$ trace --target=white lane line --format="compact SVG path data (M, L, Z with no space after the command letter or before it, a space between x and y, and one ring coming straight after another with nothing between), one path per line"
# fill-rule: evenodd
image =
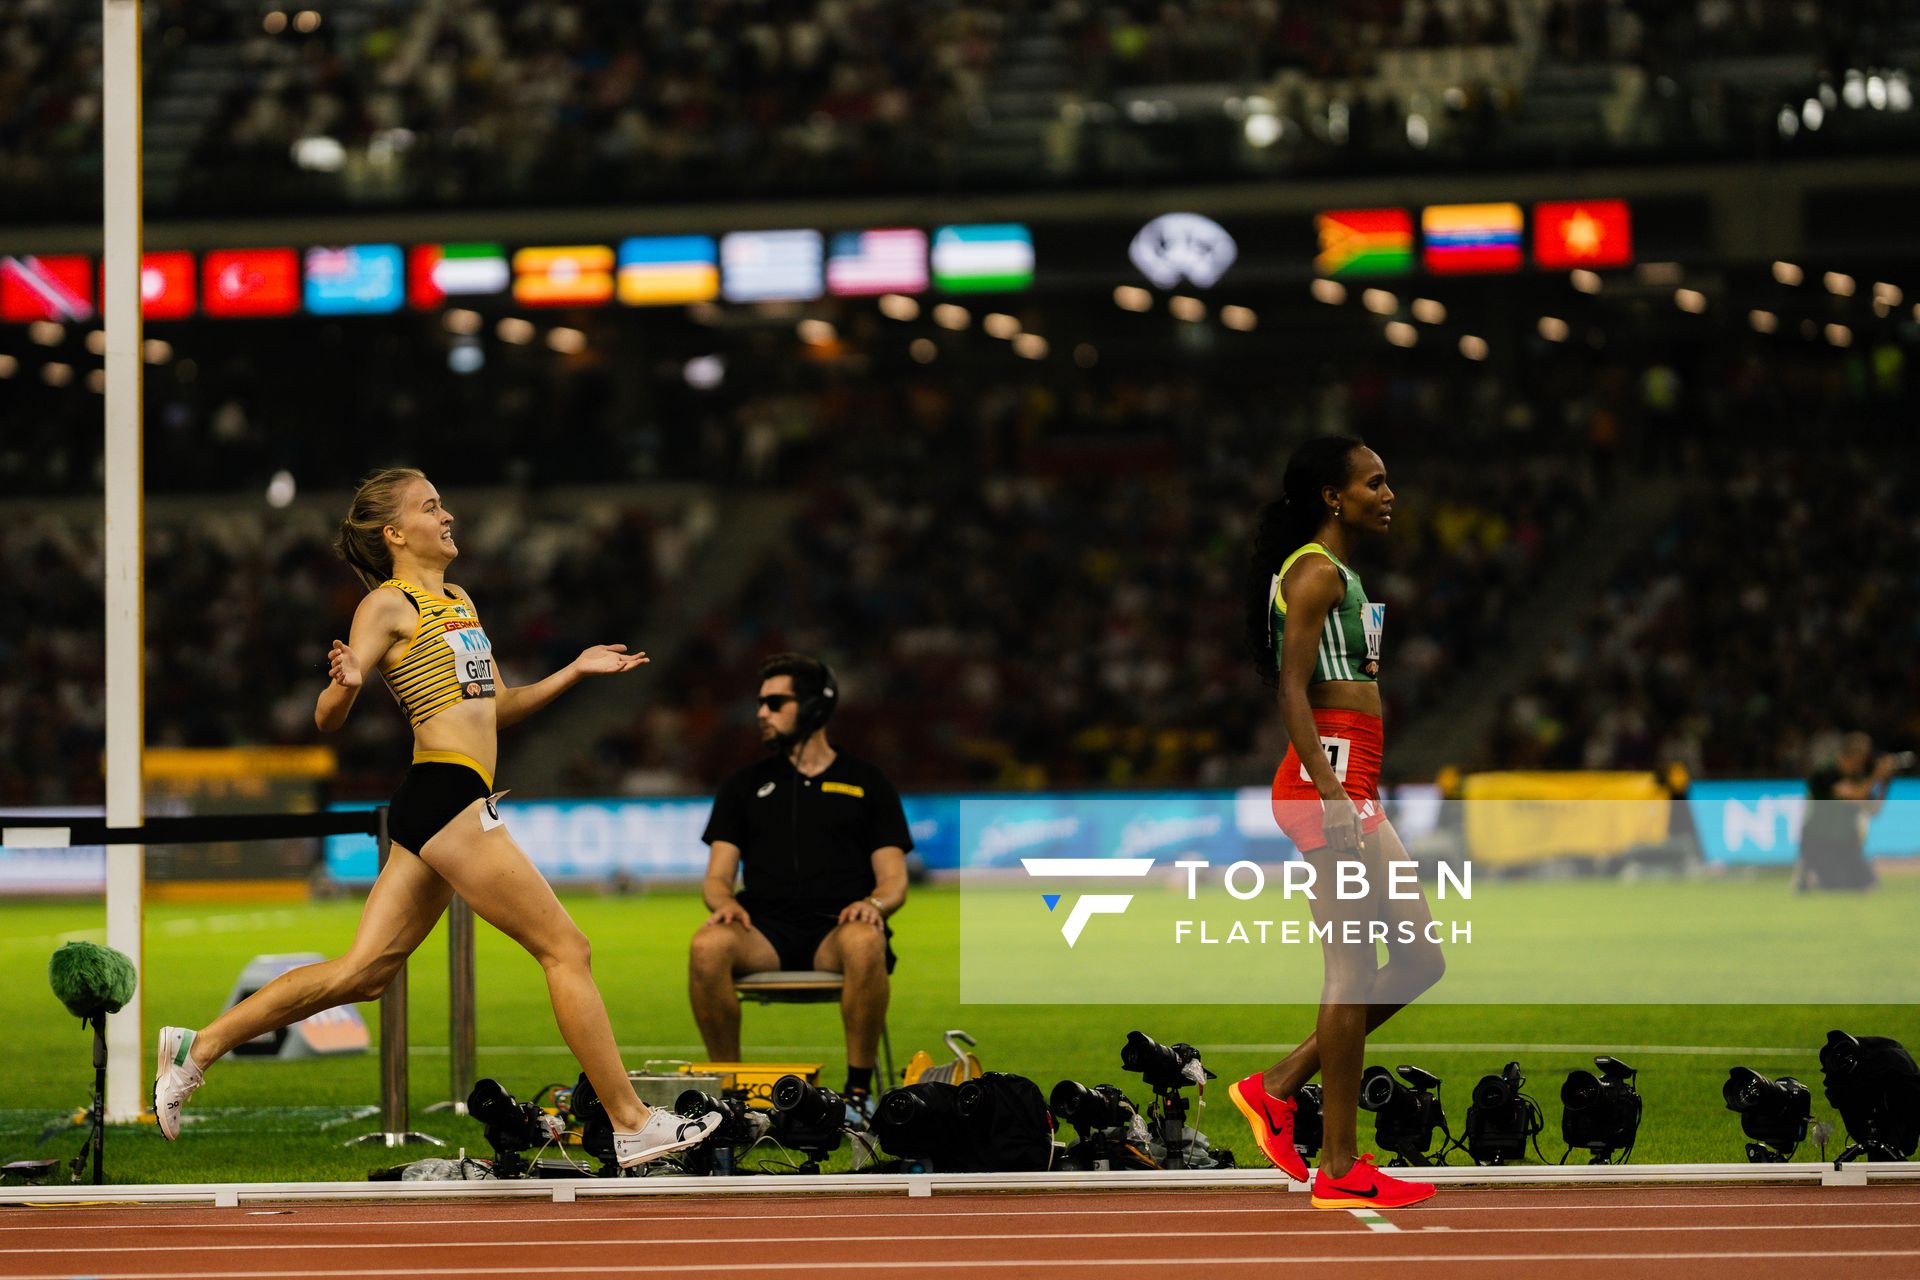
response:
M1157 1268L1171 1271L1200 1266L1266 1266L1326 1264L1486 1263L1513 1262L1551 1264L1580 1261L1639 1262L1920 1257L1920 1250L1807 1250L1721 1252L1453 1254L1399 1253L1201 1257L1188 1254L1164 1257L1076 1258L1037 1258L990 1260L948 1258L929 1264L945 1269L991 1270L1102 1267ZM461 1275L540 1276L574 1275L719 1274L806 1271L827 1272L898 1270L902 1264L895 1258L869 1261L791 1262L764 1261L655 1264L597 1264L589 1266L559 1266L542 1263L508 1267L461 1267ZM273 1280L318 1280L325 1277L419 1277L418 1269L303 1269L206 1273L203 1280L226 1276L255 1276ZM146 1272L94 1272L86 1280L180 1280L178 1269ZM73 1280L74 1271L18 1275L11 1280Z
M260 1242L204 1244L187 1243L101 1246L75 1242L55 1247L0 1247L0 1255L144 1253L162 1249L195 1252L240 1252L269 1247L279 1251L323 1249L331 1251L471 1248L632 1247L668 1249L740 1245L819 1245L943 1243L961 1241L1071 1241L1115 1239L1111 1231L1082 1232L933 1233L907 1234L717 1236L537 1237L521 1239L360 1242ZM1769 1223L1618 1226L1563 1226L1552 1229L1555 1235L1601 1232L1606 1234L1840 1230L1859 1231L1920 1231L1920 1223L1851 1222L1806 1224ZM1215 1239L1323 1236L1352 1236L1348 1228L1318 1229L1210 1230L1208 1236ZM1541 1234L1540 1227L1453 1227L1448 1228L1454 1235ZM1374 1232L1398 1232L1402 1229L1374 1210L1350 1209L1351 1213ZM1193 1230L1127 1231L1126 1239L1188 1239Z
M178 1229L187 1230L366 1228L406 1229L440 1225L483 1226L572 1224L581 1222L616 1223L643 1219L648 1222L754 1222L787 1215L790 1205L778 1204L759 1214L661 1214L638 1212L594 1214L578 1201L571 1212L558 1212L542 1216L409 1218L301 1219L270 1222L208 1221L85 1223L87 1231ZM1828 1213L1837 1207L1851 1208L1920 1207L1920 1199L1878 1200L1838 1195L1829 1199L1802 1201L1679 1202L1651 1204L1561 1204L1467 1205L1423 1203L1417 1211L1423 1216L1437 1213L1689 1211L1735 1209ZM894 1208L873 1210L833 1207L835 1219L954 1218L1047 1216L1119 1217L1162 1216L1170 1211L1168 1206L1124 1208L1080 1208L1067 1203L1043 1209L922 1210ZM1216 1206L1179 1204L1176 1210L1183 1215L1302 1214L1325 1211L1288 1207L1276 1193L1274 1206ZM73 1223L0 1224L0 1233L77 1230Z
M1555 1054L1637 1056L1744 1056L1782 1058L1815 1058L1819 1047L1804 1046L1789 1048L1667 1045L1580 1044L1524 1044L1431 1042L1377 1043L1367 1042L1368 1050L1386 1053L1438 1053L1445 1052ZM1289 1053L1297 1046L1293 1044L1197 1044L1202 1053Z

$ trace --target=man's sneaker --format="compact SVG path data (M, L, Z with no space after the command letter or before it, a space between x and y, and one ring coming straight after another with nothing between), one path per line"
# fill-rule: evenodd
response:
M1305 1182L1309 1176L1307 1165L1293 1143L1297 1103L1295 1099L1275 1100L1266 1091L1259 1071L1229 1086L1229 1096L1248 1122L1255 1141L1271 1163L1296 1181Z
M864 1130L870 1127L874 1112L874 1105L870 1092L863 1089L852 1089L847 1091L843 1097L845 1109L844 1124L849 1130Z
M177 1027L163 1027L159 1034L157 1054L157 1072L153 1095L154 1113L163 1137L170 1141L178 1137L182 1104L204 1083L203 1071L191 1060L190 1051L197 1032Z
M1401 1208L1426 1200L1435 1193L1435 1185L1399 1180L1376 1168L1371 1154L1361 1155L1347 1175L1337 1179L1331 1178L1324 1168L1316 1171L1311 1190L1311 1204L1318 1208Z
M719 1111L709 1111L697 1119L689 1119L663 1106L655 1106L640 1129L635 1132L614 1131L614 1151L619 1166L625 1169L694 1147L705 1140L725 1119Z

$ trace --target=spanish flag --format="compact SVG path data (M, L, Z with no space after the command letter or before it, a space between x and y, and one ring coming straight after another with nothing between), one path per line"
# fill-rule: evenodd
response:
M515 300L530 306L577 306L606 304L614 297L615 253L609 245L524 248L515 253L513 261Z

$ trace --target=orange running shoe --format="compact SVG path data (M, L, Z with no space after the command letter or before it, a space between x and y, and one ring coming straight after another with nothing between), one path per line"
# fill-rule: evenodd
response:
M1319 1208L1364 1208L1383 1209L1407 1207L1430 1198L1436 1191L1435 1185L1399 1180L1374 1167L1372 1154L1362 1154L1346 1175L1338 1179L1331 1178L1323 1168L1316 1172L1310 1193L1313 1206Z
M1310 1177L1306 1162L1294 1146L1294 1124L1297 1104L1295 1099L1275 1100L1264 1089L1261 1071L1229 1085L1229 1096L1246 1118L1256 1142L1271 1163L1297 1182L1305 1182Z

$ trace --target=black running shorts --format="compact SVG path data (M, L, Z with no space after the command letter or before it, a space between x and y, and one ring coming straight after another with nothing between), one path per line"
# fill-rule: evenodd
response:
M431 839L476 800L484 800L491 793L488 784L477 771L466 765L434 761L413 763L389 804L388 831L392 843L417 855Z
M817 948L838 925L838 908L768 901L744 892L739 899L749 914L752 925L772 942L783 970L812 971ZM887 941L886 966L889 974L895 969L896 957L891 947L893 932L889 926L883 926Z

